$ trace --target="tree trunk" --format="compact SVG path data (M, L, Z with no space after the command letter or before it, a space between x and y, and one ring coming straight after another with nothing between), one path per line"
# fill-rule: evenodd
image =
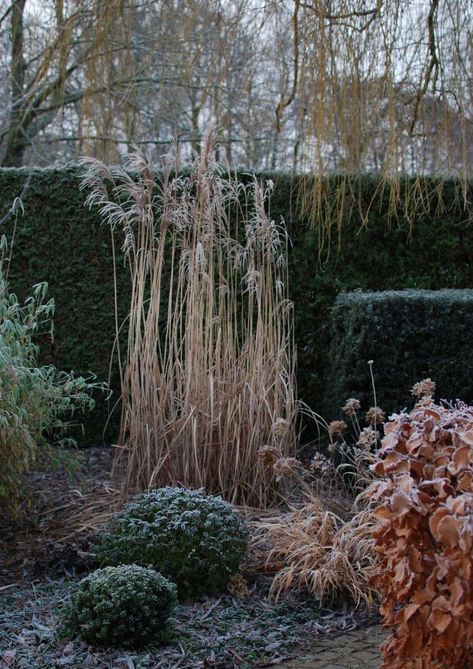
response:
M11 105L6 151L3 161L3 166L18 167L22 165L27 142L25 142L25 131L22 124L24 113L22 102L24 91L25 74L26 66L24 56L24 36L23 25L24 9L26 0L14 0L11 17Z

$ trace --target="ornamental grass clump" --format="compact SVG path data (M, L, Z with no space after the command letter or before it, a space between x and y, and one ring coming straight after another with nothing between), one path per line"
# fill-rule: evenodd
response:
M274 473L258 468L258 450L264 445L276 446L286 457L295 454L297 412L292 302L288 298L287 265L287 236L283 223L275 223L268 213L268 201L273 184L260 185L255 178L246 186L222 171L215 162L215 133L209 132L189 175L181 175L178 153L166 157L161 178L155 178L152 165L140 154L130 156L125 169L110 168L94 160L87 160L88 170L83 185L90 190L86 203L97 206L113 230L122 229L123 249L131 274L132 290L128 322L128 347L122 375L122 412L118 456L127 466L127 490L132 492L169 485L184 485L217 494L234 503L265 507L276 501L277 489Z
M153 567L177 584L180 598L220 592L226 588L231 578L239 572L240 564L246 552L248 537L243 521L231 505L218 497L206 495L203 490L192 490L168 487L142 493L121 512L117 514L108 533L104 536L99 549L98 558L104 564L134 563Z
M149 645L161 645L169 639L168 620L176 600L176 588L174 584L153 569L135 565L122 565L117 567L105 567L94 572L82 580L66 605L62 618L62 634L79 636L86 642L97 646L130 649L139 648Z
M381 611L386 626L392 629L392 635L383 646L383 669L463 669L472 665L473 637L473 408L462 403L452 406L434 404L430 396L431 383L413 388L420 399L412 413L393 416L385 426L380 460L373 468L380 479L371 485L368 494L377 504L375 515L378 521L373 531L376 551L380 558L380 570L373 582L382 595Z
M347 597L356 604L372 604L376 594L370 580L376 572L376 557L373 551L373 540L371 536L373 521L369 511L360 511L347 521L326 509L314 495L311 500L285 514L254 523L254 536L250 546L252 553L264 555L258 569L274 576L270 592L276 598L290 590L309 594L322 603L326 604L341 596Z
M17 492L21 485L21 477L35 461L38 447L50 438L62 445L70 445L73 440L64 436L68 427L67 418L71 418L75 411L92 410L94 402L90 394L92 388L98 386L70 373L60 372L53 365L39 366L37 361L39 349L34 340L39 335L52 334L54 302L46 299L48 285L44 283L34 285L32 295L21 304L16 295L10 292L5 276L1 254L7 247L3 237L0 249L0 502L12 506Z

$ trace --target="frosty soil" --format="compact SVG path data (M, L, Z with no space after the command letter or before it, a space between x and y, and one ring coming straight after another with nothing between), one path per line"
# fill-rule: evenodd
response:
M0 546L3 566L0 576L0 669L55 669L59 667L105 667L109 669L195 668L204 667L219 669L235 667L243 668L273 664L310 652L320 639L363 627L374 617L342 606L334 611L320 608L313 600L291 596L274 603L266 596L272 579L258 574L251 578L249 595L245 597L227 595L179 605L175 610L171 625L174 631L170 645L159 649L149 649L138 654L117 650L100 652L80 641L58 638L58 617L78 576L93 569L94 531L110 512L111 491L117 482L109 479L111 449L92 449L74 454L74 468L64 453L59 466L47 462L35 473L29 474L27 485L31 500L27 512L2 531L4 540Z
M106 667L112 669L131 669L212 667L219 669L234 667L242 668L274 664L310 649L306 641L326 634L337 635L373 620L367 615L344 608L333 611L317 608L311 600L291 598L277 603L268 602L261 589L253 588L249 596L244 598L228 596L204 599L198 603L178 605L171 622L174 632L171 643L164 648L147 650L137 654L116 650L99 652L82 642L58 638L57 618L74 582L62 580L41 583L4 592L1 597L0 631L1 669L52 669L58 667Z

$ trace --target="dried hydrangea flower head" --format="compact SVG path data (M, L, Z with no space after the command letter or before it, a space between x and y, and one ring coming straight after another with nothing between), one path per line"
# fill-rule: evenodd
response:
M411 394L416 397L420 399L427 398L431 398L435 395L436 383L429 378L427 378L415 383L411 390Z
M359 438L357 442L357 446L363 449L370 449L371 447L376 445L380 437L380 433L371 427L365 427L361 432Z
M265 445L259 449L257 453L258 459L260 463L264 469L272 468L277 460L281 457L281 452L279 448L269 445Z
M340 436L347 430L347 425L345 421L341 420L335 420L330 422L328 426L328 430L330 437Z
M355 398L349 398L346 402L342 410L347 416L353 416L361 409L361 404L359 400Z
M275 462L273 466L273 470L276 476L276 480L279 481L283 478L295 475L302 464L297 459L292 457L286 458L280 458Z
M370 408L367 412L365 418L369 424L374 425L381 424L385 422L385 412L379 407L375 406Z

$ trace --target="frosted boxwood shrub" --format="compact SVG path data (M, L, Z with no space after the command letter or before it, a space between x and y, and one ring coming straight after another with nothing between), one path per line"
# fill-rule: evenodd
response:
M206 495L204 491L167 487L142 493L115 517L109 532L104 536L99 551L99 558L103 564L132 563L151 566L176 583L180 597L195 596L206 593L213 593L224 590L232 576L237 573L247 548L248 535L242 520L232 506L217 496Z
M72 594L63 614L63 631L68 634L80 636L84 641L94 645L121 648L139 648L146 645L161 644L168 639L168 619L176 600L176 586L153 569L134 565L122 565L117 567L105 567L94 572L80 582L76 591Z

